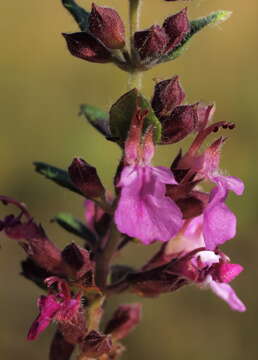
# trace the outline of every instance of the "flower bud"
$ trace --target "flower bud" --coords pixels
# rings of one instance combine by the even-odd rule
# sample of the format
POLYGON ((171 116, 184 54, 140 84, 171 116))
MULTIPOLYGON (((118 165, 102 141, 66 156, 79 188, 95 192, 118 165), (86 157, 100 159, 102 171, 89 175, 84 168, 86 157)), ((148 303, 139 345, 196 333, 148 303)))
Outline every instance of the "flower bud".
POLYGON ((182 9, 180 12, 165 19, 164 24, 163 22, 163 27, 169 37, 169 42, 167 47, 166 52, 168 52, 172 50, 181 43, 185 36, 190 30, 190 24, 187 15, 187 8, 182 9))
POLYGON ((152 101, 152 106, 156 114, 159 118, 161 117, 170 115, 174 109, 182 103, 185 97, 185 94, 183 90, 179 81, 179 76, 174 76, 173 78, 159 82, 155 86, 154 95, 152 101))
POLYGON ((97 38, 107 47, 111 49, 122 49, 125 45, 125 28, 123 22, 117 12, 113 9, 105 7, 98 6, 93 3, 92 6, 92 10, 89 19, 89 29, 93 35, 97 38))
POLYGON ((154 25, 148 29, 141 31, 136 32, 134 35, 134 46, 137 51, 139 56, 142 61, 150 62, 162 55, 167 45, 169 39, 164 29, 157 25, 154 25))
POLYGON ((105 190, 99 178, 95 168, 90 165, 82 159, 78 158, 75 158, 70 166, 68 170, 70 178, 73 183, 87 198, 95 198, 99 197, 104 196, 105 190))
POLYGON ((197 104, 193 105, 185 105, 176 107, 176 108, 169 117, 165 118, 162 123, 162 135, 161 144, 171 144, 179 141, 183 139, 195 129, 198 120, 197 109, 197 104))
POLYGON ((117 309, 113 315, 112 319, 108 323, 106 329, 106 333, 111 333, 113 338, 117 340, 120 340, 124 338, 137 326, 140 321, 141 317, 141 304, 135 303, 136 304, 120 305, 117 309))
POLYGON ((109 51, 96 39, 92 35, 85 32, 78 32, 76 33, 68 34, 64 33, 63 35, 66 40, 68 48, 71 54, 76 57, 92 62, 99 63, 106 63, 111 61, 111 55, 109 51))
POLYGON ((89 272, 92 272, 94 267, 90 259, 90 256, 88 251, 78 246, 74 243, 71 243, 64 248, 61 254, 66 266, 67 266, 68 273, 74 277, 72 278, 79 279, 83 277, 83 276, 89 272))

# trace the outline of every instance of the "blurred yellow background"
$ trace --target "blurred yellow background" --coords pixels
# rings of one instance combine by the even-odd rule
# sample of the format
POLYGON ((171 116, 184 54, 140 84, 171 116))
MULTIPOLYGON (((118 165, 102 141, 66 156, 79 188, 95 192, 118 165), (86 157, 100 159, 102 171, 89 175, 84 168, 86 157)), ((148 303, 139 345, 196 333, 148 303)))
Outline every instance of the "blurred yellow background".
MULTIPOLYGON (((239 217, 238 234, 236 238, 223 247, 233 261, 245 265, 245 272, 232 284, 249 309, 245 314, 234 313, 220 300, 211 294, 189 286, 176 293, 168 294, 156 299, 144 299, 144 320, 137 329, 127 340, 128 350, 122 359, 177 360, 195 359, 224 360, 258 359, 258 282, 257 259, 258 248, 257 235, 257 185, 258 177, 257 158, 258 150, 257 141, 258 133, 257 110, 258 59, 257 24, 258 2, 254 0, 194 0, 188 3, 190 18, 197 18, 219 9, 233 10, 233 17, 224 24, 204 30, 192 40, 189 50, 175 61, 157 67, 145 74, 143 92, 150 97, 153 89, 153 77, 166 78, 179 74, 189 102, 201 100, 208 102, 215 101, 217 106, 216 119, 233 121, 238 125, 224 148, 222 168, 232 175, 241 177, 246 182, 246 192, 243 198, 231 197, 229 203, 239 217)), ((75 155, 83 157, 91 164, 96 166, 105 184, 111 188, 112 178, 121 153, 115 145, 106 141, 77 115, 80 104, 85 102, 107 109, 127 89, 127 75, 111 65, 101 65, 88 63, 70 56, 60 33, 77 31, 77 27, 70 16, 62 7, 59 0, 28 0, 24 1, 1 1, 0 6, 1 79, 0 84, 1 102, 0 111, 1 118, 0 149, 1 169, 0 192, 26 202, 35 218, 43 224, 49 235, 61 247, 76 239, 48 221, 61 211, 71 212, 82 219, 82 199, 44 179, 33 171, 32 162, 36 160, 46 162, 61 167, 67 167, 75 155)), ((55 326, 50 327, 36 342, 30 343, 25 339, 28 328, 37 314, 36 299, 41 292, 36 286, 19 276, 20 268, 19 262, 24 258, 24 253, 17 244, 1 235, 0 264, 0 360, 47 359, 48 347, 55 326)), ((161 23, 165 17, 181 9, 186 3, 165 2, 161 0, 144 0, 142 28, 155 23, 161 23)), ((154 249, 131 244, 120 261, 140 264, 154 249)), ((159 148, 155 160, 156 164, 169 165, 178 148, 178 144, 159 148)), ((115 7, 126 20, 127 14, 127 0, 101 1, 97 4, 115 7)), ((137 297, 125 295, 115 299, 115 303, 135 301, 137 297)), ((0 217, 11 209, 0 207, 0 217)), ((84 0, 79 3, 89 8, 91 2, 84 0)))

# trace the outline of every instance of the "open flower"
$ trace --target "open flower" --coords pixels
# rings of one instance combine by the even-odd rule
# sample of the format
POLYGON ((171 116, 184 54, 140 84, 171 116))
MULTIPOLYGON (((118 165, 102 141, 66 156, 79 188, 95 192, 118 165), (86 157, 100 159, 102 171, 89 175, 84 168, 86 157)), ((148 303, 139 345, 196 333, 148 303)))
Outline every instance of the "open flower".
POLYGON ((124 166, 121 172, 117 187, 121 189, 120 197, 115 214, 115 221, 119 231, 133 237, 137 238, 145 244, 148 244, 156 240, 162 241, 166 242, 176 235, 182 224, 182 214, 175 202, 165 195, 166 191, 166 184, 177 184, 171 171, 164 167, 153 167, 150 163, 154 153, 154 146, 152 138, 152 128, 148 128, 141 143, 141 137, 144 117, 147 114, 143 111, 137 109, 132 120, 131 126, 125 146, 124 166))
POLYGON ((73 297, 66 281, 56 277, 50 277, 45 280, 48 287, 56 283, 58 291, 56 294, 49 293, 47 296, 40 296, 38 300, 38 306, 40 313, 33 323, 27 336, 28 340, 33 340, 37 338, 41 332, 42 332, 49 326, 52 321, 57 321, 59 328, 66 340, 70 343, 77 343, 82 339, 86 329, 84 317, 82 312, 81 295, 80 293, 73 297))
POLYGON ((243 266, 236 264, 232 264, 227 256, 219 250, 211 251, 205 247, 203 232, 203 217, 197 217, 192 220, 186 220, 184 225, 178 235, 162 246, 158 253, 138 272, 132 273, 128 275, 124 282, 126 286, 142 296, 152 297, 157 296, 163 293, 175 291, 185 285, 190 284, 194 284, 201 289, 209 289, 219 297, 228 303, 231 309, 236 311, 243 312, 246 308, 242 301, 238 298, 235 292, 231 287, 229 283, 243 271, 243 266))
POLYGON ((178 258, 180 259, 171 266, 171 271, 175 271, 179 275, 196 284, 199 288, 212 290, 216 295, 226 301, 231 308, 231 309, 242 312, 246 310, 246 308, 242 301, 238 298, 235 292, 228 283, 230 282, 243 271, 243 267, 238 264, 232 264, 227 256, 218 250, 214 251, 209 251, 205 245, 204 232, 203 234, 204 225, 202 217, 198 217, 187 223, 184 229, 177 238, 169 243, 166 250, 167 256, 174 258, 180 257, 178 258), (188 256, 191 252, 192 256, 188 256))
POLYGON ((187 183, 188 179, 199 182, 204 180, 217 185, 211 190, 207 204, 204 208, 202 215, 203 227, 203 233, 206 249, 213 250, 218 246, 231 239, 235 236, 237 220, 234 214, 225 203, 229 191, 233 191, 236 195, 242 195, 244 190, 244 184, 240 179, 232 176, 226 176, 222 174, 219 167, 221 148, 226 139, 221 137, 211 144, 203 153, 199 153, 199 150, 204 141, 210 133, 217 132, 220 127, 227 129, 233 129, 235 124, 224 122, 220 122, 207 126, 213 112, 211 106, 202 106, 200 109, 199 119, 200 128, 197 135, 189 149, 183 156, 180 153, 172 166, 173 172, 177 180, 182 183, 187 183))

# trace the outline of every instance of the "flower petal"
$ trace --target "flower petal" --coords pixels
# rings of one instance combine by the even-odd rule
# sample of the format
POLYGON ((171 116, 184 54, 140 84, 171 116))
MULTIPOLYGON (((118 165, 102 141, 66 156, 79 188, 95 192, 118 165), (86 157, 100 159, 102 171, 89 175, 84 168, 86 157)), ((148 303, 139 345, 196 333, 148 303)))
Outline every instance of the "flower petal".
POLYGON ((229 283, 230 282, 241 273, 244 269, 241 265, 238 264, 224 263, 225 264, 221 264, 218 268, 218 276, 221 282, 225 283, 229 283))
POLYGON ((223 300, 227 302, 231 309, 237 311, 242 312, 246 311, 246 307, 242 301, 238 298, 235 292, 231 286, 227 284, 223 283, 219 283, 215 281, 211 281, 209 285, 210 289, 219 297, 223 300))
POLYGON ((40 312, 38 316, 34 321, 28 333, 27 338, 29 340, 33 340, 37 338, 41 332, 42 332, 46 329, 53 319, 55 315, 60 308, 61 305, 57 301, 53 295, 48 295, 50 296, 41 296, 38 300, 38 305, 40 312))
POLYGON ((219 202, 215 205, 209 204, 204 213, 204 221, 203 230, 204 238, 207 250, 214 250, 217 246, 222 244, 228 240, 233 238, 236 233, 236 217, 227 206, 223 202, 219 202))
POLYGON ((144 244, 148 244, 156 240, 167 241, 171 239, 178 231, 182 224, 182 214, 180 210, 172 200, 165 196, 165 186, 164 181, 174 182, 173 176, 170 178, 167 171, 162 168, 153 168, 149 166, 141 167, 139 166, 134 168, 134 177, 132 181, 127 181, 129 167, 125 167, 121 174, 120 183, 122 189, 119 203, 115 213, 115 221, 119 230, 123 233, 141 240, 144 244))
POLYGON ((225 190, 232 191, 237 195, 242 195, 244 191, 244 184, 242 180, 236 177, 232 176, 215 176, 217 177, 213 177, 212 180, 213 181, 219 185, 221 185, 225 190))

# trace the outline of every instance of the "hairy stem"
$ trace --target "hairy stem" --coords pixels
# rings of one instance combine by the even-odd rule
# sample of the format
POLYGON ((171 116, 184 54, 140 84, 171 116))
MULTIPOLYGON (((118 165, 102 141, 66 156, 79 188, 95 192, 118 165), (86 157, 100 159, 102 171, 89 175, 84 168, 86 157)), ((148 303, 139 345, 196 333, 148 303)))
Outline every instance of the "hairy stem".
POLYGON ((133 64, 133 68, 129 74, 128 85, 129 89, 137 88, 140 89, 142 85, 142 73, 141 71, 136 69, 137 65, 137 58, 134 47, 134 43, 133 39, 134 37, 134 33, 139 30, 142 0, 129 0, 129 28, 130 46, 131 60, 133 64))

